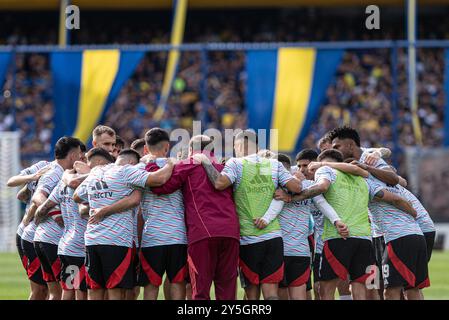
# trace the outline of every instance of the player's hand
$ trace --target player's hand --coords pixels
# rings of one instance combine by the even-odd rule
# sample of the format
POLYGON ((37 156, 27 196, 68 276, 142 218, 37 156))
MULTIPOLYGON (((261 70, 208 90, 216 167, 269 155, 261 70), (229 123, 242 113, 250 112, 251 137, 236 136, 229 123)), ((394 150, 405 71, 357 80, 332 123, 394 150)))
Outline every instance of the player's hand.
POLYGON ((147 164, 148 162, 156 160, 156 156, 149 154, 148 154, 144 156, 140 159, 140 162, 147 164))
POLYGON ((44 212, 44 211, 39 208, 38 208, 35 213, 34 220, 36 225, 38 225, 46 220, 48 217, 44 212))
POLYGON ((90 217, 89 216, 88 224, 96 224, 102 221, 106 215, 106 212, 103 207, 99 209, 92 209, 91 212, 92 213, 90 217))
POLYGON ((362 169, 364 170, 368 170, 369 166, 367 164, 359 162, 360 161, 354 160, 351 163, 351 164, 356 165, 362 169))
POLYGON ((194 164, 210 163, 210 161, 208 157, 202 153, 197 153, 192 156, 194 164))
POLYGON ((313 171, 315 171, 323 165, 322 162, 321 162, 314 161, 310 162, 308 166, 308 170, 313 171))
POLYGON ((262 218, 255 218, 257 219, 253 219, 254 225, 259 229, 265 229, 263 228, 267 227, 268 223, 262 218))
POLYGON ((275 191, 274 198, 274 199, 283 201, 289 203, 287 202, 291 202, 291 196, 283 190, 282 189, 278 189, 275 191))
POLYGON ((366 164, 370 166, 375 166, 378 161, 381 157, 381 155, 376 151, 373 152, 368 154, 364 161, 365 163, 366 164))
POLYGON ((73 166, 73 167, 77 173, 82 174, 86 174, 90 173, 91 169, 87 164, 81 161, 76 161, 73 166))
POLYGON ((38 171, 34 174, 30 176, 30 181, 36 181, 43 175, 50 170, 50 166, 47 166, 43 168, 38 171))
POLYGON ((294 174, 295 177, 301 181, 307 180, 306 179, 306 178, 298 169, 294 174))
POLYGON ((343 239, 346 239, 348 236, 349 238, 349 230, 346 224, 341 221, 342 220, 338 220, 335 222, 335 226, 337 229, 337 231, 343 239))
POLYGON ((29 224, 33 219, 33 217, 29 214, 25 214, 24 218, 23 219, 23 223, 25 227, 29 225, 29 224))
POLYGON ((60 217, 54 218, 54 221, 62 228, 64 228, 64 222, 62 216, 58 216, 60 217))

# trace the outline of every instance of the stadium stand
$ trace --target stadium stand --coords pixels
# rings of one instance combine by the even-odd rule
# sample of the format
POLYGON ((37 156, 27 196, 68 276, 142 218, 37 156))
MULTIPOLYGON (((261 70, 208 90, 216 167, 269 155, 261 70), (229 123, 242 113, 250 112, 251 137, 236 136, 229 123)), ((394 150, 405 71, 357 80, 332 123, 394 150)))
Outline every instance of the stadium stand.
MULTIPOLYGON (((214 51, 208 53, 207 76, 203 79, 201 52, 183 52, 173 90, 168 103, 168 110, 160 122, 154 122, 153 117, 161 89, 167 53, 163 52, 148 52, 106 116, 106 124, 114 127, 120 136, 129 141, 141 137, 145 129, 156 125, 169 130, 178 127, 188 128, 193 120, 203 120, 210 127, 221 128, 244 127, 246 122, 245 105, 245 53, 236 51, 214 51)), ((296 10, 258 11, 256 15, 252 10, 227 11, 223 12, 193 11, 188 15, 185 42, 258 42, 391 39, 403 39, 402 28, 396 27, 404 23, 402 14, 390 15, 381 32, 355 33, 355 20, 340 21, 338 11, 333 16, 329 11, 300 9, 296 10), (319 23, 326 18, 326 24, 319 23)), ((310 147, 328 130, 342 123, 349 123, 359 129, 365 146, 385 145, 393 149, 391 99, 392 74, 389 49, 348 50, 327 95, 318 119, 302 145, 310 147)), ((0 98, 0 130, 11 130, 16 123, 21 125, 22 153, 24 159, 45 157, 50 149, 53 110, 52 97, 52 81, 49 69, 48 55, 35 53, 17 54, 15 74, 9 73, 0 98), (11 98, 11 87, 15 75, 16 97, 11 98)), ((119 20, 116 11, 98 15, 88 12, 82 16, 82 29, 72 34, 72 44, 129 43, 168 43, 170 11, 121 14, 119 20)), ((418 54, 418 71, 419 113, 422 123, 425 147, 442 145, 444 100, 443 91, 443 50, 419 49, 418 54)), ((56 44, 55 22, 50 22, 55 13, 46 13, 48 21, 35 30, 31 13, 2 13, 6 26, 0 33, 0 44, 56 44), (21 29, 12 27, 19 25, 21 29)), ((399 50, 399 135, 400 147, 414 144, 407 98, 406 53, 399 50)), ((424 14, 420 19, 419 33, 432 38, 449 38, 444 22, 437 28, 431 23, 434 13, 424 14)))

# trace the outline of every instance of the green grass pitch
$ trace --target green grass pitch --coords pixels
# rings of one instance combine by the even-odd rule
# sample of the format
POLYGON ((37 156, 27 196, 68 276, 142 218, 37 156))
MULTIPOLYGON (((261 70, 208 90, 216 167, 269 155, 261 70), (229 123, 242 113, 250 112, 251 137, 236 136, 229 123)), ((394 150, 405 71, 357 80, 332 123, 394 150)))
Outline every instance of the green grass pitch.
MULTIPOLYGON (((0 253, 0 300, 16 300, 27 299, 29 292, 29 283, 16 253, 0 253)), ((425 299, 449 300, 449 251, 442 252, 440 251, 434 251, 430 265, 430 273, 431 287, 424 290, 425 299)), ((239 287, 238 298, 242 300, 243 294, 243 290, 239 287)), ((162 290, 160 290, 159 299, 163 298, 162 290)), ((213 292, 211 292, 212 296, 213 298, 213 292)))

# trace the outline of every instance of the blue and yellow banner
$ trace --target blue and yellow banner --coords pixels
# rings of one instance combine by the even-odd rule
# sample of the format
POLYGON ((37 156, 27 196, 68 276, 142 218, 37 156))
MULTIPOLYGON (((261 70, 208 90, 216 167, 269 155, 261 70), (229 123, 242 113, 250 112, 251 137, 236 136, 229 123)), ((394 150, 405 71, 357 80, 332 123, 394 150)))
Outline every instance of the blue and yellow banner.
POLYGON ((247 75, 247 85, 246 100, 249 122, 249 127, 256 130, 261 129, 278 129, 278 151, 292 153, 299 149, 312 124, 319 112, 319 108, 325 97, 326 90, 331 82, 343 55, 343 50, 319 50, 312 48, 281 48, 277 50, 266 50, 248 51, 246 67, 247 75))
POLYGON ((106 113, 118 95, 122 87, 132 74, 144 55, 144 52, 133 52, 117 50, 88 50, 72 52, 60 51, 51 53, 51 68, 53 77, 55 114, 54 119, 55 127, 53 133, 53 146, 59 137, 66 135, 75 136, 86 143, 90 140, 92 132, 96 125, 102 121, 106 113))
POLYGON ((3 86, 3 82, 4 83, 9 66, 13 56, 11 52, 5 52, 0 52, 0 90, 3 86))

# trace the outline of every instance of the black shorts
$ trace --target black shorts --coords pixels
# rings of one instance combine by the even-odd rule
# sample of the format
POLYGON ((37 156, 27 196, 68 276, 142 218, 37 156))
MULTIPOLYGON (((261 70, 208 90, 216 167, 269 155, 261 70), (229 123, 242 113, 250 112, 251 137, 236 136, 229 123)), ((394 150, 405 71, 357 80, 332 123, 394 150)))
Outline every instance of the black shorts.
POLYGON ((22 245, 22 241, 21 237, 17 234, 16 235, 16 245, 19 255, 23 268, 24 266, 25 272, 27 269, 27 265, 28 263, 26 254, 24 252, 22 245))
POLYGON ((385 250, 382 269, 383 273, 384 285, 386 288, 393 287, 402 287, 406 289, 417 288, 421 289, 430 286, 430 282, 428 276, 428 269, 426 243, 424 236, 418 235, 409 235, 390 241, 387 245, 387 250, 385 250))
POLYGON ((89 289, 113 289, 115 288, 130 289, 134 288, 134 282, 132 258, 132 248, 122 246, 108 245, 92 245, 90 246, 86 246, 87 253, 86 262, 87 277, 86 278, 87 285, 89 289))
POLYGON ((26 269, 28 278, 31 281, 40 285, 47 285, 43 278, 43 273, 40 261, 36 253, 33 243, 22 239, 22 246, 24 254, 27 258, 27 265, 26 269))
POLYGON ((50 243, 34 241, 34 247, 37 255, 40 261, 43 273, 43 277, 44 281, 49 282, 60 282, 61 266, 61 262, 57 253, 58 249, 58 246, 50 243))
POLYGON ((282 281, 278 286, 283 288, 288 287, 296 287, 301 286, 308 283, 310 276, 310 257, 290 256, 284 256, 284 277, 282 281))
POLYGON ((344 281, 349 280, 352 282, 365 283, 366 280, 370 275, 372 271, 372 266, 375 265, 375 259, 372 244, 370 240, 355 238, 342 239, 340 238, 325 241, 323 251, 321 258, 321 263, 319 272, 320 280, 323 281, 327 281, 339 278, 344 281))
POLYGON ((424 233, 425 241, 426 241, 427 255, 427 256, 428 261, 429 263, 432 255, 435 239, 436 235, 436 232, 434 231, 432 232, 428 232, 424 233))
POLYGON ((133 247, 133 253, 132 251, 133 259, 132 259, 134 274, 133 272, 134 280, 134 286, 138 286, 138 279, 140 271, 141 266, 140 265, 140 248, 133 247))
POLYGON ((320 281, 319 273, 321 258, 321 253, 315 253, 314 258, 312 263, 313 273, 313 282, 315 283, 320 281))
POLYGON ((141 248, 140 258, 141 266, 141 270, 139 276, 139 286, 145 286, 149 284, 156 286, 160 286, 162 283, 162 279, 165 272, 171 284, 172 283, 179 283, 185 281, 188 272, 187 259, 187 245, 183 244, 174 244, 172 245, 166 245, 141 248))
POLYGON ((63 255, 59 255, 61 263, 61 285, 64 290, 76 290, 87 291, 86 280, 85 257, 79 257, 63 255))
POLYGON ((283 241, 281 237, 275 238, 252 244, 240 246, 239 266, 245 279, 245 282, 257 285, 261 283, 280 283, 284 277, 283 241))
POLYGON ((385 241, 383 236, 379 236, 381 237, 376 237, 372 239, 373 248, 375 256, 376 262, 376 264, 380 271, 382 268, 382 262, 385 250, 385 241))

